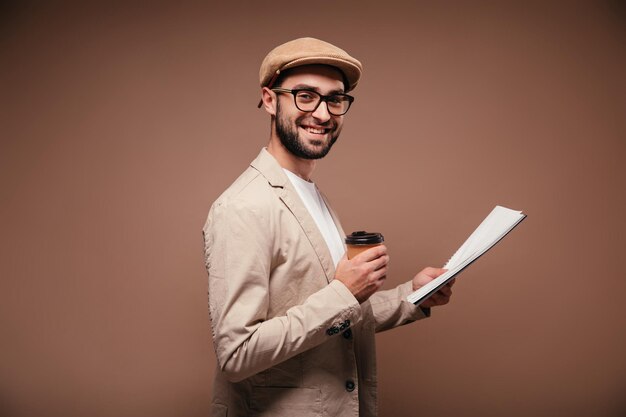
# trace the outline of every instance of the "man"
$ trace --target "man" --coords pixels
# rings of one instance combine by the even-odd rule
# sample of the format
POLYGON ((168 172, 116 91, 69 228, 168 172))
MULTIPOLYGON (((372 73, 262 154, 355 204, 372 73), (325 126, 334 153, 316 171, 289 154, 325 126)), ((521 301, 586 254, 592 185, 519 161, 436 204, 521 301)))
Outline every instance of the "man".
POLYGON ((428 316, 430 307, 447 303, 451 294, 450 286, 445 287, 419 307, 407 302, 405 296, 445 271, 437 268, 426 268, 409 281, 391 290, 379 291, 385 279, 389 258, 385 245, 370 248, 350 260, 345 257, 344 232, 328 202, 311 181, 317 159, 324 157, 338 138, 347 112, 353 99, 346 93, 355 87, 361 75, 361 63, 334 45, 312 38, 301 38, 279 45, 265 57, 260 70, 262 106, 271 117, 270 142, 245 171, 213 204, 204 228, 206 266, 209 274, 209 307, 214 345, 219 368, 216 372, 212 405, 212 416, 375 416, 377 412, 374 334, 428 316))

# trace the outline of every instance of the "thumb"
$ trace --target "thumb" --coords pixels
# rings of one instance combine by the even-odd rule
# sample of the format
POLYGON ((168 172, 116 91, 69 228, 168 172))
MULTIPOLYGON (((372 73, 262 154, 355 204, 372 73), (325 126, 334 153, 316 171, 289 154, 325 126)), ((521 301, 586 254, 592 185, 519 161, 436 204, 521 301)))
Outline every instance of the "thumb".
POLYGON ((422 272, 433 279, 441 275, 447 271, 448 270, 443 268, 427 267, 422 272))

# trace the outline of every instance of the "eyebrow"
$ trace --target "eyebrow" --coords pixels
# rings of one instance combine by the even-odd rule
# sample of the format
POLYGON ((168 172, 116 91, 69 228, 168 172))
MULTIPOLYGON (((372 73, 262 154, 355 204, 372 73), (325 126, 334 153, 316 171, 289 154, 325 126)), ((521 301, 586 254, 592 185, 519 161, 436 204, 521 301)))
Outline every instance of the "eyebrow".
MULTIPOLYGON (((294 90, 302 89, 311 90, 323 95, 318 87, 311 86, 306 84, 298 84, 290 88, 294 90)), ((326 95, 341 94, 345 94, 345 92, 341 89, 336 89, 328 92, 326 95)))

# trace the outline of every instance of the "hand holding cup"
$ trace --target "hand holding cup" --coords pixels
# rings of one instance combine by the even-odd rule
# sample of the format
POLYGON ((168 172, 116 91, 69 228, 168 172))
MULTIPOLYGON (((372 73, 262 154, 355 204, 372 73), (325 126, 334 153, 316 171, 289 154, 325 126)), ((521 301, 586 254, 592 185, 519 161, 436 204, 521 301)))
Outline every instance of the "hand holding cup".
POLYGON ((387 248, 383 244, 384 239, 381 233, 355 232, 346 237, 347 252, 337 266, 335 278, 343 283, 351 292, 360 303, 364 302, 382 286, 386 277, 387 267, 389 260, 387 253, 387 248))

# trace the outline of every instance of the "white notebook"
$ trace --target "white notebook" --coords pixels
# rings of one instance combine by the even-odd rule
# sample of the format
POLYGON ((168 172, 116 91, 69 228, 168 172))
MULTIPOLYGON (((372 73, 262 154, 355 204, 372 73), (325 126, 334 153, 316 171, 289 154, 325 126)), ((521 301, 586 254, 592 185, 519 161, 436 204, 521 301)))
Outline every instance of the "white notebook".
POLYGON ((498 242, 527 216, 521 212, 513 210, 497 205, 443 267, 449 270, 409 295, 406 299, 412 303, 418 305, 428 298, 442 287, 455 276, 498 242))

